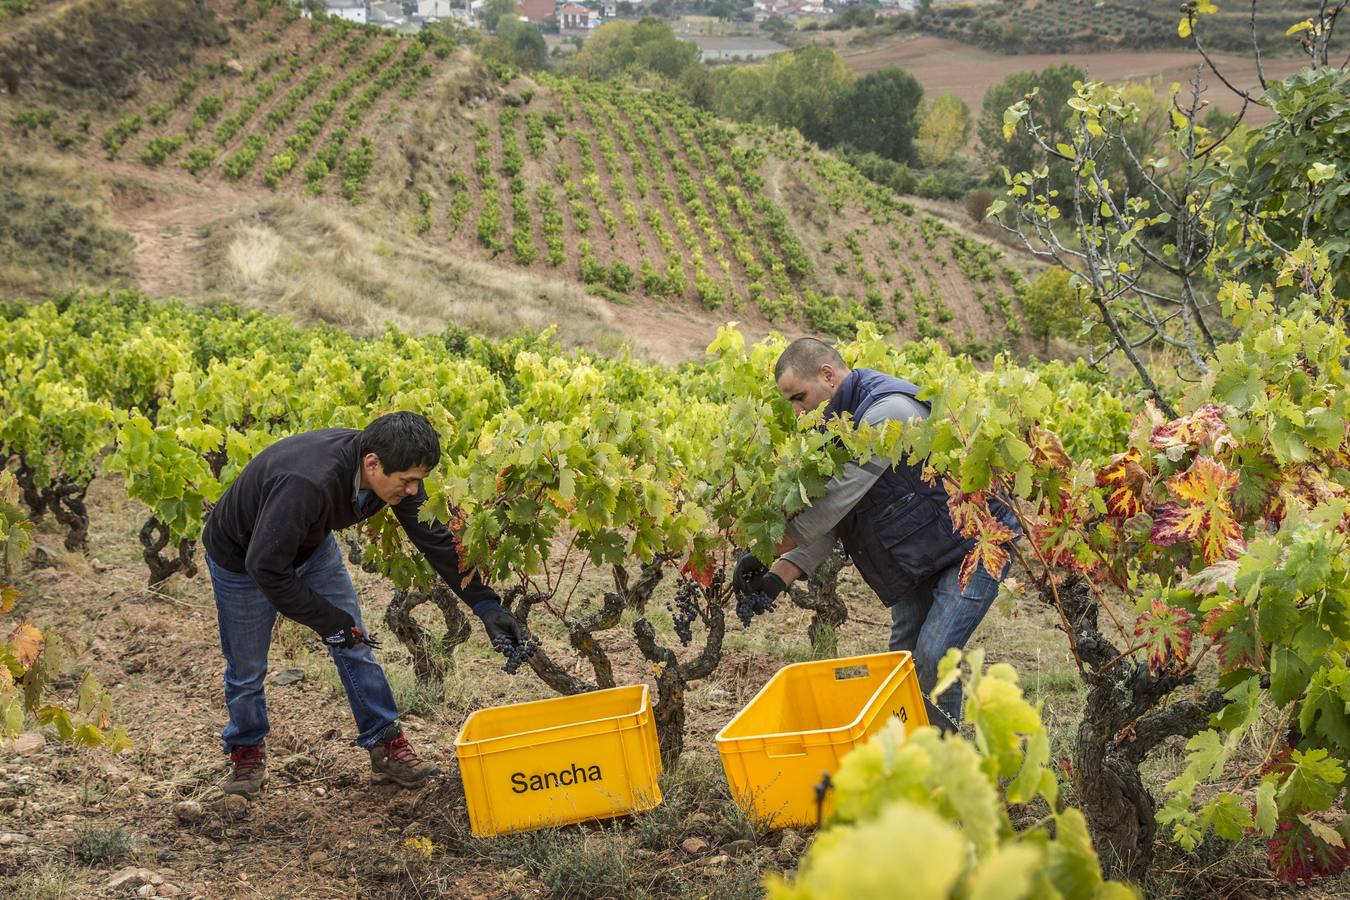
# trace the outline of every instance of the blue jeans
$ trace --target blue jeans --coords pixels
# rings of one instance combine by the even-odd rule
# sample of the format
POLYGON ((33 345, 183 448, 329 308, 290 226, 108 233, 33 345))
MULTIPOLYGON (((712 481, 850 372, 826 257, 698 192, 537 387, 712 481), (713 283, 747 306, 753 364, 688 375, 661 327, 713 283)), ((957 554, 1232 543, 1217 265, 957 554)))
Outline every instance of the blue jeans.
MULTIPOLYGON (((206 560, 216 601, 222 650, 225 659, 224 690, 229 721, 222 733, 222 744, 227 753, 233 747, 259 745, 270 730, 263 683, 268 669, 268 652, 277 612, 249 576, 220 568, 208 556, 206 560)), ((394 696, 385 675, 368 646, 360 645, 349 649, 329 647, 330 654, 335 662, 358 728, 357 744, 369 749, 398 717, 394 696)), ((352 615, 358 625, 362 622, 358 599, 335 538, 331 536, 296 573, 317 594, 352 615)))
POLYGON ((980 564, 963 592, 958 587, 959 562, 940 573, 912 597, 891 607, 892 624, 889 649, 893 651, 907 650, 913 654, 919 685, 924 696, 930 722, 944 731, 955 731, 961 719, 962 687, 959 681, 940 694, 936 708, 928 696, 937 682, 937 665, 950 647, 962 648, 983 618, 997 596, 999 583, 1007 571, 1007 565, 996 580, 980 564))

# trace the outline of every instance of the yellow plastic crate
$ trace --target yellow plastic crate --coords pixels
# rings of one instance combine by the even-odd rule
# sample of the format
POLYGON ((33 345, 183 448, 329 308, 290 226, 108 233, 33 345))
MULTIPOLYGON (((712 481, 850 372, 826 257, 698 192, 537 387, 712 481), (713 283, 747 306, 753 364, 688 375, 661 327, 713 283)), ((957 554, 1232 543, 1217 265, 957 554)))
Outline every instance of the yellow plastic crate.
POLYGON ((482 837, 624 814, 654 808, 661 800, 658 779, 662 767, 647 686, 638 684, 577 695, 478 710, 467 718, 455 742, 473 835, 482 837))
MULTIPOLYGON (((898 718, 908 731, 929 724, 910 653, 902 651, 788 665, 777 672, 741 712, 717 734, 716 741, 731 792, 750 818, 776 829, 817 824, 815 788, 825 773, 835 773, 844 755, 881 729, 891 717, 898 718)), ((828 795, 822 813, 828 817, 831 805, 828 795)))

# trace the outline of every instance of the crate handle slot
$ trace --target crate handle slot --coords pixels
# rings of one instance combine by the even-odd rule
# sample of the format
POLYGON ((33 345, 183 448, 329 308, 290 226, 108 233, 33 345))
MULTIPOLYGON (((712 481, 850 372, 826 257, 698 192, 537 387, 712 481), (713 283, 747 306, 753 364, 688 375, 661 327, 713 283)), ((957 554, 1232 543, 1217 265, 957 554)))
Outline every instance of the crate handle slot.
POLYGON ((834 676, 836 681, 848 680, 868 677, 869 673, 869 667, 865 664, 860 665, 846 666, 834 668, 834 676))
POLYGON ((783 741, 767 745, 765 751, 768 758, 780 758, 802 756, 806 755, 806 750, 803 740, 783 741))

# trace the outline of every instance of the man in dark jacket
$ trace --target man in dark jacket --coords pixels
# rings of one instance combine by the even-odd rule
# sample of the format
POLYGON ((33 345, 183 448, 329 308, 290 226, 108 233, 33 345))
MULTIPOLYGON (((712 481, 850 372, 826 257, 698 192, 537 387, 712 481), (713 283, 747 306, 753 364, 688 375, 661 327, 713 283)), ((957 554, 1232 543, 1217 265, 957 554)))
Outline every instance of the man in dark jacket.
MULTIPOLYGON (((777 598, 793 580, 819 566, 839 541, 865 581, 891 611, 890 649, 911 651, 931 722, 944 730, 954 730, 960 720, 962 695, 959 681, 932 703, 928 696, 936 683, 937 665, 949 647, 962 648, 990 607, 1006 570, 990 574, 981 564, 963 591, 958 584, 959 565, 975 543, 954 531, 942 482, 931 486, 921 478, 922 466, 873 460, 862 466, 852 463, 828 483, 826 493, 787 523, 785 539, 775 548, 776 559, 768 570, 751 553, 741 556, 734 579, 738 590, 777 598)), ((890 420, 909 421, 928 417, 930 405, 917 399, 921 389, 909 382, 870 369, 849 370, 834 347, 811 337, 793 341, 776 362, 775 376, 779 390, 801 415, 826 403, 826 418, 848 414, 878 427, 890 420)), ((999 520, 1017 530, 1010 511, 1000 505, 994 511, 999 520)))
POLYGON ((440 770, 420 760, 401 731, 392 690, 371 649, 378 646, 363 626, 357 596, 332 531, 352 526, 389 506, 415 547, 481 619, 494 645, 503 640, 522 644, 529 635, 501 604, 496 593, 475 575, 465 580, 451 533, 440 523, 421 523, 418 514, 427 497, 422 481, 440 460, 439 437, 427 419, 414 413, 394 412, 375 419, 364 430, 326 429, 298 434, 273 443, 251 460, 222 496, 207 519, 203 539, 216 602, 225 661, 224 685, 229 721, 222 733, 223 748, 231 757, 234 771, 224 790, 252 797, 265 782, 264 740, 269 728, 263 685, 272 630, 277 612, 314 630, 326 644, 337 668, 358 727, 357 744, 369 750, 374 782, 416 787, 440 770))

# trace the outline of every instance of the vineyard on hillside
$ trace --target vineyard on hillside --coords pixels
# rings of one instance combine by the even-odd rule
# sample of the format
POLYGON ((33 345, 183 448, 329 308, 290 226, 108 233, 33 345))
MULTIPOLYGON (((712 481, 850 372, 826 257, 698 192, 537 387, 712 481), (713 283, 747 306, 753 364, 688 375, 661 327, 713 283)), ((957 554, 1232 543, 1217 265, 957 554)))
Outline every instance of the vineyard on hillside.
MULTIPOLYGON (((1210 377, 1177 399, 1183 414, 1172 420, 1111 391, 1102 375, 1081 363, 1023 367, 1001 357, 988 373, 926 341, 895 349, 870 326, 843 352, 852 365, 898 371, 933 386, 933 415, 920 427, 873 428, 792 416, 769 377, 781 337, 748 348, 733 328, 721 331, 704 363, 673 370, 564 352, 538 336, 495 344, 454 331, 420 340, 393 331, 372 342, 223 308, 200 313, 134 296, 91 295, 7 310, 0 437, 32 514, 51 513, 78 552, 97 513, 84 502, 96 472, 121 474, 127 495, 148 510, 140 537, 151 584, 196 569, 196 542, 211 502, 259 449, 287 434, 314 427, 363 425, 376 411, 399 408, 423 412, 444 436, 445 462, 428 482, 430 513, 454 526, 462 558, 499 587, 515 615, 545 637, 529 666, 547 688, 566 695, 614 685, 619 661, 652 663, 661 754, 672 767, 682 754, 689 687, 713 676, 722 659, 731 599, 725 576, 737 545, 765 554, 844 460, 922 454, 950 487, 952 521, 976 545, 969 558, 997 570, 1012 552, 1032 592, 1058 616, 1088 697, 1071 766, 1073 791, 1110 872, 1138 881, 1148 872, 1157 825, 1188 850, 1210 835, 1235 841, 1254 828, 1267 838, 1272 867, 1290 881, 1344 870, 1343 820, 1330 817, 1344 791, 1345 700, 1350 574, 1345 553, 1349 400, 1344 331, 1325 317, 1343 306, 1329 293, 1325 260, 1315 255, 1298 264, 1321 291, 1276 310, 1270 290, 1227 284, 1224 310, 1247 328, 1217 353, 1210 377), (1187 739, 1185 769, 1166 785, 1167 803, 1157 814, 1138 768, 1171 738, 1187 739), (988 511, 990 495, 1013 504, 1029 539, 1025 550, 1003 545, 1011 535, 988 511), (675 580, 676 594, 662 610, 665 579, 675 580), (597 589, 588 569, 613 584, 597 589), (1241 791, 1257 791, 1251 812, 1241 791)), ((382 515, 349 541, 350 557, 395 587, 386 622, 418 661, 435 642, 447 653, 470 634, 462 613, 404 542, 390 516, 382 515), (407 612, 430 601, 447 619, 441 636, 408 622, 407 612)), ((807 595, 792 601, 816 611, 815 631, 828 637, 851 613, 807 595)), ((1029 725, 1013 746, 1038 768, 1050 753, 1029 725)), ((418 675, 440 680, 446 672, 428 663, 418 675)))
POLYGON ((816 330, 847 337, 861 320, 884 322, 904 336, 940 338, 983 359, 1002 348, 1022 346, 1023 330, 1015 300, 1024 281, 995 248, 956 232, 791 133, 771 129, 729 125, 667 94, 540 76, 537 83, 507 75, 501 99, 476 111, 443 116, 416 136, 441 152, 418 154, 410 172, 421 204, 413 225, 431 239, 448 234, 454 247, 520 265, 559 270, 612 297, 689 298, 709 309, 739 310, 754 304, 772 321, 803 320, 816 330))
POLYGON ((46 106, 19 110, 9 118, 12 127, 47 138, 58 150, 100 152, 109 160, 132 159, 152 168, 177 167, 196 176, 262 183, 274 188, 297 186, 315 194, 330 190, 357 202, 374 165, 372 141, 391 98, 408 99, 451 57, 454 45, 430 39, 412 40, 330 18, 304 19, 296 6, 277 0, 236 0, 222 5, 224 15, 243 25, 236 39, 221 47, 199 50, 187 71, 156 99, 126 103, 114 119, 46 106))
POLYGON ((231 28, 228 42, 193 49, 190 65, 105 112, 47 105, 21 92, 10 103, 5 122, 14 137, 40 149, 125 164, 147 179, 184 172, 198 180, 363 203, 384 183, 378 203, 397 213, 395 226, 449 252, 522 267, 586 285, 588 291, 618 300, 682 301, 735 316, 756 309, 771 322, 794 322, 845 338, 864 320, 885 323, 903 337, 934 338, 979 358, 1029 346, 1017 301, 1025 287, 1022 275, 999 251, 925 214, 790 132, 723 123, 669 95, 544 76, 532 81, 494 63, 490 67, 428 31, 412 40, 330 18, 306 19, 278 0, 224 0, 214 7, 231 28))

